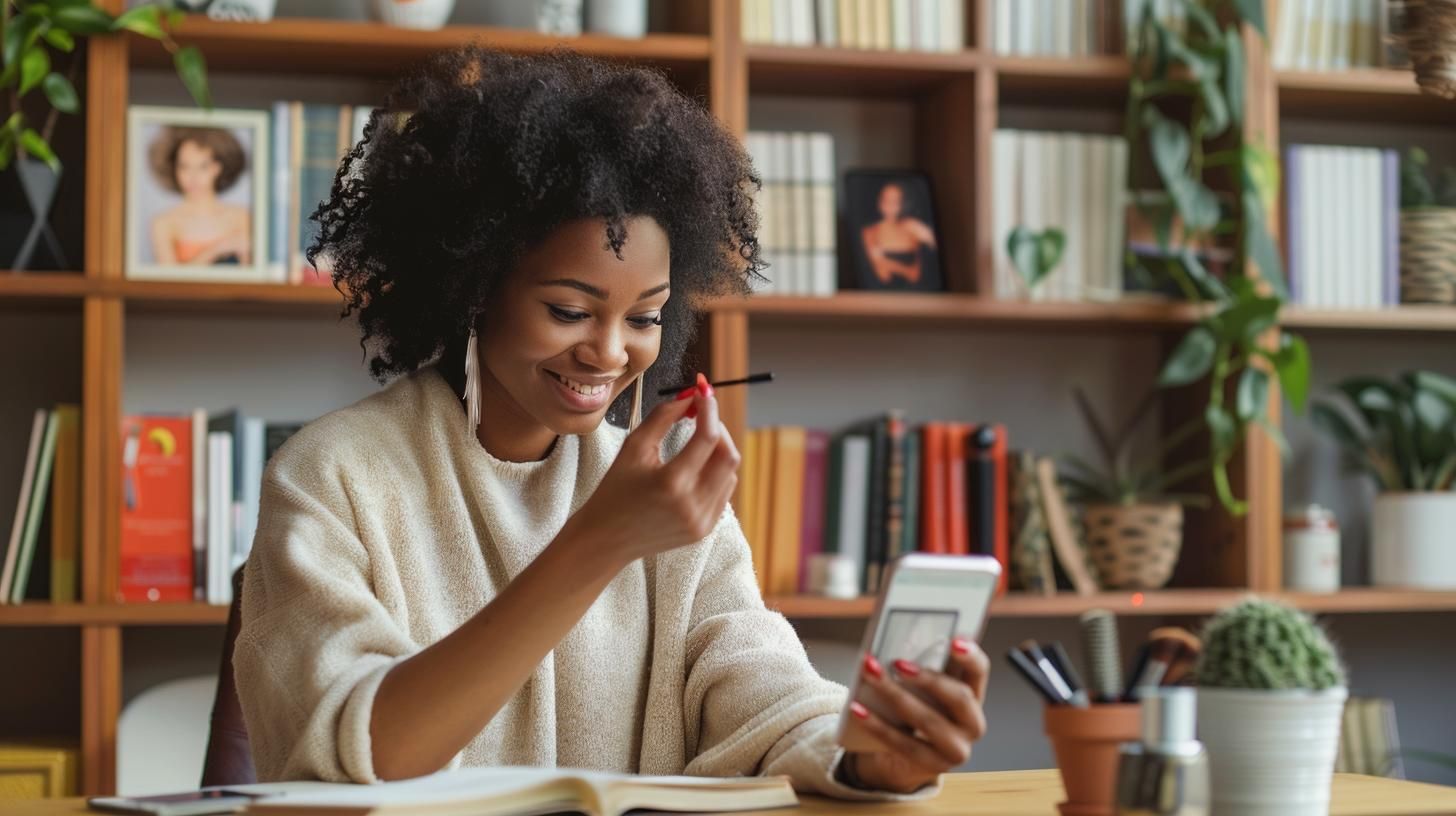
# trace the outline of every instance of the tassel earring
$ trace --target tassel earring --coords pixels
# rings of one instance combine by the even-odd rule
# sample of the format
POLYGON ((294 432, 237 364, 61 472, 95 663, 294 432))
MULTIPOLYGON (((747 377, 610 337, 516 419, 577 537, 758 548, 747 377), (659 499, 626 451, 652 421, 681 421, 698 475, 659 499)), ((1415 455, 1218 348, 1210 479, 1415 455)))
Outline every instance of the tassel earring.
POLYGON ((642 415, 643 391, 644 386, 643 382, 645 374, 640 374, 635 380, 633 388, 633 395, 628 428, 629 432, 635 429, 641 423, 642 415))
POLYGON ((468 421, 472 434, 477 431, 480 420, 480 381, 476 330, 472 328, 469 334, 466 351, 464 396, 462 398, 466 405, 468 421))

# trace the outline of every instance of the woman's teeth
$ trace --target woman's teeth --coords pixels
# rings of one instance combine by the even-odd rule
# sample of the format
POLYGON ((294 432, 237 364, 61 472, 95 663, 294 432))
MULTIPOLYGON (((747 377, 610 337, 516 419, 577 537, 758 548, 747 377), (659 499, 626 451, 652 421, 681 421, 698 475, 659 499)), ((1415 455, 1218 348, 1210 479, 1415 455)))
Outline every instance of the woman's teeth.
POLYGON ((553 372, 554 376, 562 383, 575 392, 584 396, 591 397, 600 396, 606 389, 608 385, 589 385, 576 382, 553 372))

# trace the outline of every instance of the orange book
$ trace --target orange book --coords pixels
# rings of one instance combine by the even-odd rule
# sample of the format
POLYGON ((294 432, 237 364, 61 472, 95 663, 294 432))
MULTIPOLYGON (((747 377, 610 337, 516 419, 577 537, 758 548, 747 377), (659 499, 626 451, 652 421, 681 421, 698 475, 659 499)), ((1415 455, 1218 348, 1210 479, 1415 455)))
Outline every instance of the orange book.
POLYGON ((920 541, 918 546, 922 552, 947 553, 947 520, 946 453, 946 424, 938 422, 928 422, 922 427, 921 480, 920 494, 921 502, 920 541))
POLYGON ((119 588, 120 601, 191 601, 193 597, 192 488, 192 432, 190 417, 128 416, 123 421, 123 484, 119 588))
POLYGON ((756 473, 758 432, 749 428, 743 441, 739 480, 736 490, 735 505, 741 529, 749 543, 751 552, 753 545, 751 534, 754 527, 756 493, 754 489, 756 473))
POLYGON ((946 518, 947 554, 969 555, 969 511, 967 501, 967 473, 966 448, 971 426, 965 423, 948 423, 945 436, 946 488, 946 518))
POLYGON ((768 562, 768 593, 772 595, 791 595, 798 591, 799 555, 801 534, 806 446, 806 429, 802 427, 779 427, 774 430, 773 459, 772 516, 768 562))

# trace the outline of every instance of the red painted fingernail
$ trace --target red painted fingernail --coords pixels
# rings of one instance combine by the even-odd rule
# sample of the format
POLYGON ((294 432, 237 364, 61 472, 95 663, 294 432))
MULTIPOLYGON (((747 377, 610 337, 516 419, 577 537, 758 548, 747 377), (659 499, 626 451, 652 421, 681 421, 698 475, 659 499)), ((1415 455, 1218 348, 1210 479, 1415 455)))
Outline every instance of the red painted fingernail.
POLYGON ((714 392, 712 387, 704 374, 700 372, 697 374, 696 389, 706 397, 711 397, 714 392))
POLYGON ((858 719, 865 720, 869 718, 869 711, 862 704, 857 701, 851 701, 849 708, 851 713, 858 719))
POLYGON ((689 387, 682 390, 676 395, 675 400, 682 400, 691 398, 697 389, 694 387, 689 387))
POLYGON ((883 668, 877 659, 871 654, 866 654, 863 663, 866 672, 876 679, 883 678, 883 668))
POLYGON ((689 406, 686 412, 686 418, 692 419, 696 417, 696 404, 689 406))
POLYGON ((897 672, 903 675, 913 677, 918 675, 921 670, 919 666, 909 661, 902 659, 896 659, 893 664, 897 672))
POLYGON ((959 637, 952 639, 951 647, 953 651, 958 654, 965 655, 970 653, 971 649, 971 645, 969 641, 959 637))

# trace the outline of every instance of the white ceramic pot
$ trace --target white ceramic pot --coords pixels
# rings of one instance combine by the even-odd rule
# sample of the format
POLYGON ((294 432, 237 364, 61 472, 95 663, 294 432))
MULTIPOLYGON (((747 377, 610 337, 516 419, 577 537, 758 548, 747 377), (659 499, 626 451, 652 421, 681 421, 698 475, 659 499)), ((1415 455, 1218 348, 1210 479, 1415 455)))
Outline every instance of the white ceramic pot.
POLYGON ((1319 691, 1199 688, 1198 696, 1199 735, 1209 754, 1213 812, 1217 816, 1327 816, 1344 704, 1349 692, 1343 688, 1319 691))
POLYGON ((372 0, 375 17, 386 24, 415 29, 437 29, 442 27, 449 18, 453 9, 455 0, 372 0))
POLYGON ((647 28, 648 9, 646 0, 586 0, 586 30, 590 32, 630 38, 640 38, 645 35, 647 28))
POLYGON ((1373 583, 1382 586, 1417 587, 1427 589, 1456 589, 1456 492, 1427 492, 1382 493, 1376 497, 1372 514, 1371 557, 1373 583))

